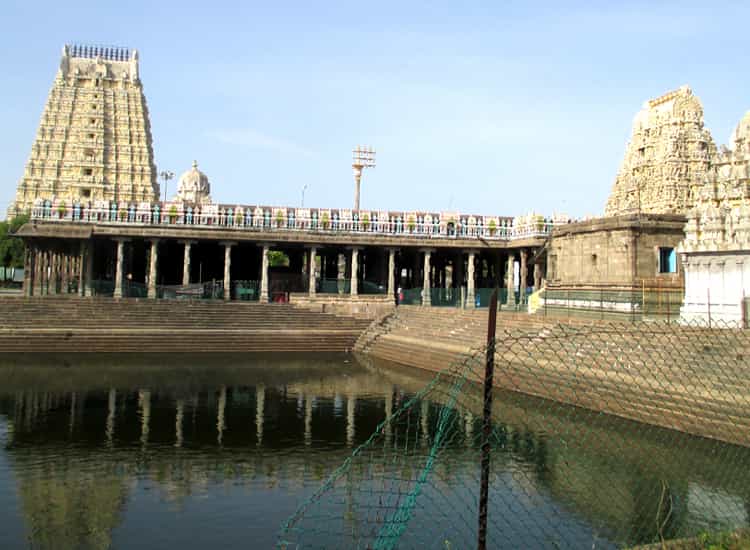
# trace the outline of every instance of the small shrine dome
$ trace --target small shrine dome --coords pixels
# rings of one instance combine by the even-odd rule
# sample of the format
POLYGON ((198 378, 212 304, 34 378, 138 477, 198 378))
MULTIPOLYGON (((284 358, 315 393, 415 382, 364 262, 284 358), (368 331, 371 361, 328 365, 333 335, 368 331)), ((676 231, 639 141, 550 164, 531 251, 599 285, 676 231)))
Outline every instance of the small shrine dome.
POLYGON ((197 161, 193 161, 192 168, 181 175, 177 189, 177 200, 185 203, 204 204, 211 204, 210 191, 210 185, 208 177, 198 169, 198 165, 197 161))

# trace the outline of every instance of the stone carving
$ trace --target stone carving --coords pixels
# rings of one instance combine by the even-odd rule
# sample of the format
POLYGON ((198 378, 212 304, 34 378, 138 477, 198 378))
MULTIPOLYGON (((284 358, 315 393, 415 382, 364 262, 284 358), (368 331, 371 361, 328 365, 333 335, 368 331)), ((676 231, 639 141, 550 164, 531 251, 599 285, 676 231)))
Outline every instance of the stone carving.
POLYGON ((710 166, 711 159, 717 149, 708 130, 704 129, 702 106, 698 98, 693 95, 689 87, 684 86, 657 98, 646 102, 634 119, 632 135, 605 210, 607 216, 625 215, 639 212, 661 214, 673 213, 682 214, 689 210, 710 166))
POLYGON ((176 201, 192 205, 200 205, 211 204, 210 189, 210 184, 207 176, 199 170, 197 161, 193 161, 192 168, 181 175, 178 183, 176 201))
POLYGON ((133 202, 159 200, 147 106, 138 74, 138 56, 137 51, 119 48, 66 45, 63 49, 58 72, 49 94, 23 178, 19 182, 14 204, 8 210, 9 217, 32 208, 35 199, 50 200, 116 201, 125 200, 133 202))
POLYGON ((750 248, 750 150, 750 112, 748 112, 738 124, 731 137, 730 146, 721 146, 713 157, 711 166, 706 170, 700 190, 696 193, 694 205, 690 211, 685 229, 686 237, 681 246, 681 252, 703 251, 744 250, 750 248))

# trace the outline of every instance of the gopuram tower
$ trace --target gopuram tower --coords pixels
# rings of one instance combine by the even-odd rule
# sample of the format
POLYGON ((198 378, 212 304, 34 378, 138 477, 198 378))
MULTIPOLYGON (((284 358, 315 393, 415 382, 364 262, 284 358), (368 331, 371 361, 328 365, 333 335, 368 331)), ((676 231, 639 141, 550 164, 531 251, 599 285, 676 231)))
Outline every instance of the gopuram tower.
POLYGON ((93 202, 100 200, 155 201, 159 195, 153 156, 152 139, 146 103, 139 75, 138 52, 124 48, 74 45, 66 45, 63 49, 60 66, 48 98, 26 168, 17 190, 15 202, 9 209, 9 217, 30 209, 36 199, 55 201, 60 199, 93 202))
POLYGON ((685 214, 693 206, 716 152, 716 148, 710 133, 704 126, 702 105, 687 85, 658 98, 647 101, 635 118, 630 142, 606 206, 605 216, 613 216, 640 213, 663 214, 685 214))

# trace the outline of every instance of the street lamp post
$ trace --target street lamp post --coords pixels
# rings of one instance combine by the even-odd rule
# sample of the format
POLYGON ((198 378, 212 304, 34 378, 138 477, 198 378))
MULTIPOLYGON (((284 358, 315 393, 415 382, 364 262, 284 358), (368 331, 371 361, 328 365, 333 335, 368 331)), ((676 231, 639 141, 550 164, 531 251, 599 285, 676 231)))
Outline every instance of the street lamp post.
POLYGON ((174 177, 174 173, 170 171, 163 171, 159 174, 162 179, 164 183, 164 202, 168 201, 167 200, 167 185, 168 181, 172 179, 174 177))
POLYGON ((353 160, 352 165, 355 181, 355 189, 354 210, 360 210, 360 189, 362 172, 364 168, 375 168, 375 149, 368 147, 358 146, 353 151, 353 160))

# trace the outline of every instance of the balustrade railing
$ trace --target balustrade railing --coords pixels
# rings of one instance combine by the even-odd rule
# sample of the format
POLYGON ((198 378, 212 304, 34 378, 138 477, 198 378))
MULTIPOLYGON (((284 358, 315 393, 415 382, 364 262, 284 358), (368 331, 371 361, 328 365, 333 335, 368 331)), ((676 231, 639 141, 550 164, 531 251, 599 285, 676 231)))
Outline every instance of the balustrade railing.
POLYGON ((93 204, 59 201, 44 201, 36 203, 30 214, 33 220, 151 226, 164 225, 207 227, 219 227, 232 230, 255 231, 304 231, 316 233, 347 233, 406 236, 420 238, 478 238, 494 240, 509 240, 533 237, 543 237, 549 234, 555 224, 563 221, 533 214, 514 218, 507 217, 438 213, 380 212, 252 206, 209 205, 193 207, 175 203, 118 203, 102 201, 93 204))

